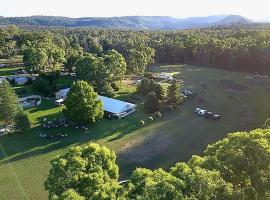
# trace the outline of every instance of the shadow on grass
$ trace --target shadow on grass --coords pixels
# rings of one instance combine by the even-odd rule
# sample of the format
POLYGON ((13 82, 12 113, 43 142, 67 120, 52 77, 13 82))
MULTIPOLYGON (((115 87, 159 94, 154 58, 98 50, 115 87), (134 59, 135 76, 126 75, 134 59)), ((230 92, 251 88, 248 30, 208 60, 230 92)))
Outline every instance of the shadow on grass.
MULTIPOLYGON (((87 131, 78 129, 71 127, 55 128, 47 130, 43 130, 40 126, 35 128, 28 134, 26 134, 23 138, 21 134, 18 141, 18 135, 11 135, 5 138, 0 142, 5 149, 7 155, 3 156, 1 163, 8 163, 17 161, 31 157, 36 156, 67 147, 73 145, 83 145, 91 141, 95 141, 104 138, 114 135, 117 131, 121 134, 113 138, 109 141, 114 141, 121 138, 135 130, 139 129, 140 125, 133 125, 138 123, 141 118, 141 114, 135 114, 119 120, 109 120, 103 119, 99 122, 95 124, 89 125, 87 131), (42 132, 51 135, 55 135, 58 133, 67 133, 69 137, 63 138, 55 138, 51 139, 45 138, 40 138, 39 135, 42 132), (14 145, 18 145, 18 147, 10 146, 8 145, 14 143, 14 145), (20 153, 16 155, 19 151, 20 153)), ((48 118, 52 118, 56 115, 46 117, 48 118)))

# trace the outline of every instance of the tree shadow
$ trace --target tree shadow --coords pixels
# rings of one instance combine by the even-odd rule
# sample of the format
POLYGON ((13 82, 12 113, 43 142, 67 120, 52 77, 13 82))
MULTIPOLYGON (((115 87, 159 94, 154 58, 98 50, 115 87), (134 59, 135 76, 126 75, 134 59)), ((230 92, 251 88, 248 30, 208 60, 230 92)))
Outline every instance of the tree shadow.
MULTIPOLYGON (((29 133, 22 135, 11 135, 6 137, 0 138, 0 145, 4 147, 6 152, 2 152, 3 155, 0 154, 1 163, 9 163, 14 162, 31 157, 33 157, 53 151, 62 149, 68 146, 77 145, 82 145, 87 143, 91 141, 95 141, 104 138, 114 135, 117 131, 121 134, 113 138, 109 141, 114 141, 121 138, 126 135, 139 128, 141 126, 137 126, 141 118, 139 113, 135 113, 122 119, 116 120, 108 120, 104 119, 94 124, 87 126, 88 130, 83 130, 78 128, 72 127, 68 127, 54 128, 46 130, 40 126, 35 128, 29 133), (45 133, 49 135, 57 135, 57 133, 65 133, 69 135, 64 138, 59 137, 55 137, 52 139, 46 138, 42 138, 38 135, 41 133, 45 133)), ((60 114, 54 114, 46 116, 47 119, 52 119, 60 114)), ((43 117, 39 118, 41 124, 43 120, 43 117)))

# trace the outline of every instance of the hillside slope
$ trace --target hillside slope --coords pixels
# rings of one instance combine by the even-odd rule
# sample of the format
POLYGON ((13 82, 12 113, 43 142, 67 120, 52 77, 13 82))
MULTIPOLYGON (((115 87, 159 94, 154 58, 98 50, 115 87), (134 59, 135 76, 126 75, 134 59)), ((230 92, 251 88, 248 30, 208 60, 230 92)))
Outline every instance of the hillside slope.
POLYGON ((0 17, 0 25, 10 25, 12 24, 20 26, 48 26, 71 27, 83 27, 106 28, 136 29, 157 29, 164 30, 181 29, 204 28, 219 25, 242 24, 250 24, 254 22, 241 16, 231 15, 228 16, 224 15, 215 15, 217 16, 199 17, 193 17, 182 19, 175 18, 171 17, 161 16, 131 16, 121 17, 99 18, 95 17, 79 18, 58 17, 50 16, 42 16, 20 17, 0 17))

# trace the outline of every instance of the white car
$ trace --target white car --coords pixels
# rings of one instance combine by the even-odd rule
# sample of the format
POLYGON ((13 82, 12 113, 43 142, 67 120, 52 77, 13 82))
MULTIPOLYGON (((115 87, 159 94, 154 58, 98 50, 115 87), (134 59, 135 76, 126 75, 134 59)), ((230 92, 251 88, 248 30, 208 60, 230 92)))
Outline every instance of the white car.
POLYGON ((0 135, 6 134, 7 133, 11 131, 7 128, 1 128, 0 131, 0 135))
POLYGON ((201 116, 205 116, 205 115, 207 112, 207 110, 199 109, 201 108, 197 108, 195 109, 195 113, 196 113, 201 116))

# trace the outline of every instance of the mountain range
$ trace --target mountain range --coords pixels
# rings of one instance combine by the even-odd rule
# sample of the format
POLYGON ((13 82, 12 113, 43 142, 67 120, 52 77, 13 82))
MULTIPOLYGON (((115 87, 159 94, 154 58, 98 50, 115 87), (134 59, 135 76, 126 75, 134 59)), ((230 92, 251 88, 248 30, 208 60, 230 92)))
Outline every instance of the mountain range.
POLYGON ((162 30, 174 30, 185 29, 204 28, 216 26, 223 26, 235 24, 250 24, 254 23, 253 21, 244 17, 237 15, 214 15, 216 16, 198 17, 191 17, 182 19, 170 17, 162 16, 137 16, 115 17, 111 17, 107 18, 99 17, 72 18, 65 17, 47 16, 41 16, 19 17, 0 17, 0 26, 11 25, 13 24, 19 26, 43 26, 48 27, 52 26, 63 27, 82 27, 105 28, 132 29, 143 30, 148 29, 153 30, 157 29, 162 30))

